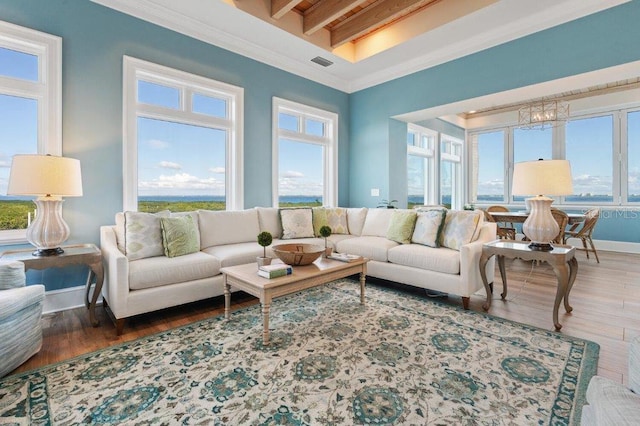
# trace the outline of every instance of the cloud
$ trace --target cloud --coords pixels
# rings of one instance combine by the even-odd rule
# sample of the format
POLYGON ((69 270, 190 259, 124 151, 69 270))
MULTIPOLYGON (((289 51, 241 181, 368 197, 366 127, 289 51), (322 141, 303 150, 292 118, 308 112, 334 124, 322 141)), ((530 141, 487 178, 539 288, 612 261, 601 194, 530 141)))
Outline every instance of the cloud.
POLYGON ((11 162, 10 161, 0 160, 0 168, 10 168, 11 164, 11 162))
POLYGON ((160 161, 162 162, 158 163, 158 166, 162 168, 179 170, 183 168, 182 167, 180 164, 172 162, 166 161, 160 161))
POLYGON ((177 173, 172 175, 161 175, 157 178, 152 180, 139 182, 139 188, 142 190, 203 190, 205 189, 214 191, 220 189, 224 190, 225 184, 224 180, 213 178, 202 178, 185 173, 177 173))
POLYGON ((156 139, 152 139, 147 141, 147 143, 151 148, 158 149, 165 149, 169 147, 169 143, 168 142, 156 139))
POLYGON ((301 172, 295 171, 287 171, 281 174, 281 178, 303 178, 304 176, 305 175, 301 172))
POLYGON ((213 168, 209 168, 208 171, 217 174, 225 174, 225 168, 223 167, 215 167, 213 168))

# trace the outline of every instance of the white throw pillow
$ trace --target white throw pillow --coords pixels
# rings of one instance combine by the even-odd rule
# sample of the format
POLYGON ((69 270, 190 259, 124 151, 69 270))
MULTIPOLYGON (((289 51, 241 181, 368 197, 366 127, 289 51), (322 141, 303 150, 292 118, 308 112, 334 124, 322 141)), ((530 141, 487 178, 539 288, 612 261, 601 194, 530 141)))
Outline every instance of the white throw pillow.
POLYGON ((279 213, 279 209, 274 207, 255 207, 258 213, 259 227, 261 232, 265 231, 270 232, 273 238, 281 238, 282 232, 282 228, 279 213))
POLYGON ((361 234, 363 236, 377 236, 386 238, 389 225, 391 221, 391 218, 395 209, 378 208, 374 208, 368 210, 361 234))
POLYGON ((313 223, 312 218, 312 208, 293 208, 291 209, 281 209, 280 214, 283 232, 282 239, 286 239, 307 238, 314 237, 313 223))
POLYGON ((417 212, 417 219, 411 242, 436 248, 440 246, 440 239, 444 226, 444 221, 446 214, 446 210, 442 209, 435 209, 433 210, 417 212))
POLYGON ((25 267, 23 262, 17 261, 0 260, 0 290, 24 287, 26 283, 25 267))
POLYGON ((246 209, 248 210, 226 211, 221 211, 199 210, 200 245, 202 250, 209 247, 236 243, 251 242, 257 241, 257 236, 260 232, 258 217, 258 213, 256 209, 246 209))
POLYGON ((162 241, 162 233, 160 223, 160 217, 170 217, 170 211, 166 210, 154 214, 148 213, 127 211, 124 215, 125 219, 125 254, 129 260, 133 260, 164 255, 164 249, 162 241))
POLYGON ((477 234, 480 224, 480 219, 483 214, 480 210, 468 211, 449 210, 446 215, 444 228, 441 240, 441 246, 453 249, 458 250, 464 245, 473 241, 477 234))
POLYGON ((368 212, 368 208, 364 207, 362 208, 347 208, 347 219, 349 234, 359 236, 361 235, 365 220, 368 212))

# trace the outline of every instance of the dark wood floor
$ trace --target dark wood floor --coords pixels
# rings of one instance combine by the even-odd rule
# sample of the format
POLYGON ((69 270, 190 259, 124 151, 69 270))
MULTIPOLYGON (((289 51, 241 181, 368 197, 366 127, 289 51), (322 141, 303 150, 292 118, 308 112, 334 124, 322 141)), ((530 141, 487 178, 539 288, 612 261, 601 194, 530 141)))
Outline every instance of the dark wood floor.
MULTIPOLYGON (((562 333, 594 341, 600 345, 599 374, 623 383, 627 382, 627 360, 629 340, 640 333, 640 255, 600 252, 600 265, 593 259, 587 260, 584 253, 578 253, 579 271, 570 299, 574 311, 570 314, 565 314, 561 306, 559 320, 563 324, 562 333)), ((95 328, 90 325, 87 312, 84 307, 43 316, 43 328, 44 340, 41 351, 14 372, 25 371, 105 347, 222 314, 224 306, 223 297, 218 297, 183 306, 138 316, 128 321, 123 334, 118 337, 103 308, 99 306, 96 311, 101 325, 95 328)), ((552 310, 556 287, 555 275, 548 265, 507 259, 507 273, 509 281, 509 293, 506 301, 500 300, 500 291, 495 292, 490 314, 553 331, 552 310)), ((243 293, 234 293, 232 298, 233 310, 256 303, 256 299, 243 293)), ((482 312, 483 297, 478 295, 471 298, 470 309, 482 312)), ((459 297, 451 296, 443 300, 453 305, 462 305, 459 297)), ((497 277, 497 289, 500 289, 500 281, 497 277)), ((408 291, 417 291, 412 288, 404 287, 408 291)), ((383 285, 394 284, 377 282, 383 285)))

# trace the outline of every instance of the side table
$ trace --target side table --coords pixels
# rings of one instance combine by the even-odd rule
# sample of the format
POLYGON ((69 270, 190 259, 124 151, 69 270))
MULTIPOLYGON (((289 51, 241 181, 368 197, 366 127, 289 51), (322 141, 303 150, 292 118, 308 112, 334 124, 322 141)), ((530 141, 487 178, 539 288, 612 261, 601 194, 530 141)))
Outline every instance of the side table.
POLYGON ((54 267, 58 268, 71 265, 82 264, 87 265, 90 269, 86 282, 84 302, 86 307, 89 311, 90 321, 94 327, 99 325, 99 321, 96 319, 95 310, 97 299, 101 292, 104 278, 104 273, 102 261, 102 255, 100 250, 95 244, 80 244, 76 245, 63 246, 64 253, 52 256, 32 256, 33 248, 21 250, 11 250, 0 253, 0 259, 9 260, 15 260, 23 262, 25 266, 25 270, 31 269, 40 270, 54 267), (89 298, 90 290, 94 276, 96 282, 94 290, 90 301, 89 298))
POLYGON ((560 303, 563 298, 566 312, 571 312, 573 308, 569 304, 568 297, 577 275, 578 265, 575 255, 575 246, 554 245, 552 251, 541 251, 529 249, 529 242, 502 240, 497 240, 483 245, 482 253, 479 263, 480 272, 487 295, 487 299, 482 308, 487 312, 491 305, 492 293, 487 281, 485 268, 488 261, 492 256, 496 255, 503 284, 502 300, 507 297, 507 281, 504 261, 505 257, 511 259, 519 258, 526 261, 544 261, 551 265, 557 278, 557 288, 553 311, 553 322, 557 332, 563 327, 558 320, 558 312, 560 303))

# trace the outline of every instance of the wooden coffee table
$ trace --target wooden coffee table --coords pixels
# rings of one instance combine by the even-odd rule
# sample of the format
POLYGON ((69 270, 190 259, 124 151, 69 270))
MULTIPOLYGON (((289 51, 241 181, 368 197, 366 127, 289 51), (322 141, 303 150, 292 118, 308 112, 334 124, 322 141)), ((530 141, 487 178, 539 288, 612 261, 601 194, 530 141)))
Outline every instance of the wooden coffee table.
POLYGON ((324 258, 320 258, 311 264, 304 266, 294 266, 291 275, 271 279, 263 278, 257 274, 258 267, 256 263, 221 268, 224 281, 225 309, 225 319, 230 319, 230 310, 231 286, 244 291, 260 299, 263 319, 263 345, 269 345, 269 313, 272 299, 328 283, 337 279, 343 278, 359 273, 360 291, 360 303, 364 305, 365 297, 366 265, 369 259, 363 258, 350 262, 343 262, 324 258))

